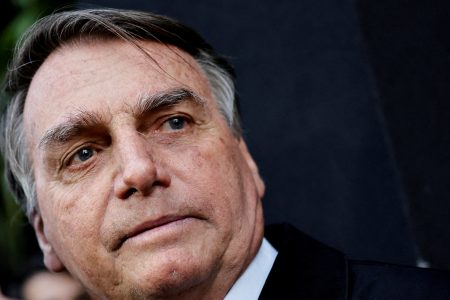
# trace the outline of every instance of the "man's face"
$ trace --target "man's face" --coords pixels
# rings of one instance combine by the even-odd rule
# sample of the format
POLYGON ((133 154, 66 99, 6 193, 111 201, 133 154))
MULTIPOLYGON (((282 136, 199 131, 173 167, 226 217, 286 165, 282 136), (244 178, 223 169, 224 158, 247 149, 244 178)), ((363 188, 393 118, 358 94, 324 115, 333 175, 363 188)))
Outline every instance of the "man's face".
POLYGON ((243 141, 233 136, 218 108, 206 79, 193 58, 174 47, 150 42, 141 43, 152 59, 129 44, 119 41, 85 43, 63 47, 50 55, 33 78, 26 101, 24 113, 25 131, 33 165, 39 210, 34 222, 47 267, 56 271, 66 268, 85 285, 92 295, 99 298, 137 298, 150 295, 176 295, 183 292, 212 297, 222 297, 257 252, 262 237, 263 223, 260 199, 264 192, 264 186, 243 141))

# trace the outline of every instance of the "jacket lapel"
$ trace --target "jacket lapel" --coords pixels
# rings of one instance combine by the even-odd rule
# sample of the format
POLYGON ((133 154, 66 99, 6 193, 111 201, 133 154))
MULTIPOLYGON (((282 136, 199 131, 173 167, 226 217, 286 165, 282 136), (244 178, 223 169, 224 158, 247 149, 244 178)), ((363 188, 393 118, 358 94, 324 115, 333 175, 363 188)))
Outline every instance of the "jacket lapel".
POLYGON ((271 225, 266 228, 265 236, 278 252, 278 255, 263 289, 259 299, 324 299, 328 300, 337 299, 347 299, 348 290, 347 285, 347 278, 348 268, 345 256, 337 250, 330 248, 307 236, 288 224, 271 225))

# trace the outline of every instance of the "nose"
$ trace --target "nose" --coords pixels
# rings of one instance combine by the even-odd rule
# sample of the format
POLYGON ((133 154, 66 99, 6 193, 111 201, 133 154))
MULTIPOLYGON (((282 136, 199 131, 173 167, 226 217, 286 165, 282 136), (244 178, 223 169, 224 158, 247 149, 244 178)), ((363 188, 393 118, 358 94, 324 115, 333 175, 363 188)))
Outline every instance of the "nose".
POLYGON ((160 163, 156 162, 154 158, 155 154, 152 154, 148 143, 143 136, 136 132, 128 135, 121 140, 116 141, 116 147, 119 165, 119 172, 115 181, 114 190, 116 197, 123 200, 127 199, 133 195, 138 194, 142 196, 148 196, 156 186, 161 186, 166 187, 170 185, 170 178, 160 163))

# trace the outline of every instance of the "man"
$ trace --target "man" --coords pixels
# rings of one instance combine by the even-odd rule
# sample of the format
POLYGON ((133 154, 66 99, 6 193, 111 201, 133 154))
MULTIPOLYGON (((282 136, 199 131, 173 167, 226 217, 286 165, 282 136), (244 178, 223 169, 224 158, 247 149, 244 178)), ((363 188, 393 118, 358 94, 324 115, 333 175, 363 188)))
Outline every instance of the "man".
POLYGON ((47 268, 56 272, 67 270, 82 283, 94 299, 271 299, 277 298, 306 299, 363 299, 367 295, 383 295, 382 299, 422 299, 425 295, 431 299, 450 298, 450 277, 442 272, 427 272, 381 265, 370 266, 346 260, 342 254, 308 238, 286 225, 266 231, 269 242, 263 238, 264 233, 261 201, 265 187, 241 134, 236 106, 232 68, 207 43, 192 30, 170 19, 147 13, 112 10, 85 10, 54 14, 40 21, 32 27, 20 44, 7 77, 6 89, 12 97, 5 119, 3 148, 10 185, 16 197, 22 204, 35 229, 47 268))

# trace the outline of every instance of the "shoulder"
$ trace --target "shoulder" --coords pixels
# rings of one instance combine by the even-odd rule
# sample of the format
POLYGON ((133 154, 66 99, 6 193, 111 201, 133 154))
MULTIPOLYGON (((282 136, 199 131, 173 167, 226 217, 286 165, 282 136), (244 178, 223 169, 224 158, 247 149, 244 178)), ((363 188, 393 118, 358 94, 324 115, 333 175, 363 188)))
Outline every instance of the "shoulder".
POLYGON ((348 279, 352 296, 351 299, 446 299, 450 299, 450 272, 441 270, 427 269, 422 269, 414 267, 402 266, 375 262, 348 260, 349 277, 348 279))
POLYGON ((288 224, 277 224, 266 227, 265 236, 272 245, 278 252, 277 257, 261 294, 260 299, 275 299, 282 295, 284 299, 345 299, 346 283, 346 260, 344 255, 338 251, 319 242, 310 237, 288 224))
MULTIPOLYGON (((288 224, 280 224, 267 227, 265 236, 278 252, 277 258, 261 295, 278 295, 282 289, 284 295, 288 295, 287 299, 296 299, 300 296, 304 299, 345 299, 360 300, 391 299, 400 300, 431 299, 435 300, 450 299, 450 272, 374 262, 353 260, 334 248, 329 247, 301 232, 288 224)), ((263 297, 260 299, 273 299, 270 297, 263 297)))

